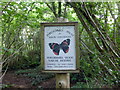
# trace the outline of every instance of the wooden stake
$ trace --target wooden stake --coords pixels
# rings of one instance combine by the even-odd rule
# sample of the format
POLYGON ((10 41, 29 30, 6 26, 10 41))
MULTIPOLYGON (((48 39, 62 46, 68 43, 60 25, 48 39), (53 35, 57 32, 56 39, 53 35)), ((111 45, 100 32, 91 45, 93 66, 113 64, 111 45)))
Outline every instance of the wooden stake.
POLYGON ((56 88, 70 88, 70 74, 68 73, 57 73, 56 76, 56 88))

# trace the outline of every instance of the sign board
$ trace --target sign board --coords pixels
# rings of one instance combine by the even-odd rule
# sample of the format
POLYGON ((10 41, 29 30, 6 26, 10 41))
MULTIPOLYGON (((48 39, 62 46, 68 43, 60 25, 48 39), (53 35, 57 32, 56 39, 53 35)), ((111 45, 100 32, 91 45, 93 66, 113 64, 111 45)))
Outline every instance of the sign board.
POLYGON ((62 71, 66 72, 67 71, 76 71, 77 69, 77 65, 79 57, 78 54, 78 49, 79 51, 78 44, 78 37, 77 22, 58 22, 56 23, 41 23, 42 27, 41 38, 42 39, 41 46, 42 44, 41 49, 42 49, 41 52, 42 55, 41 56, 43 67, 44 71, 51 71, 55 72, 62 71))

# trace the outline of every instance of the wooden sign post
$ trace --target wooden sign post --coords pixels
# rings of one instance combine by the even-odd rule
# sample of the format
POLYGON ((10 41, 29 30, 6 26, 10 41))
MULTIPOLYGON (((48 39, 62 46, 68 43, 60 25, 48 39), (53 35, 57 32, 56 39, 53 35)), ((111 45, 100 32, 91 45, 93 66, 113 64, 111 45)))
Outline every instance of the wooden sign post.
POLYGON ((78 45, 79 40, 78 36, 79 33, 77 27, 78 23, 76 22, 55 22, 53 23, 41 23, 42 28, 41 31, 41 64, 43 69, 42 72, 52 73, 56 73, 56 88, 70 88, 70 74, 68 73, 77 73, 79 72, 78 67, 79 69, 79 43, 78 45))
POLYGON ((56 76, 56 88, 70 88, 70 74, 68 73, 57 73, 56 76))

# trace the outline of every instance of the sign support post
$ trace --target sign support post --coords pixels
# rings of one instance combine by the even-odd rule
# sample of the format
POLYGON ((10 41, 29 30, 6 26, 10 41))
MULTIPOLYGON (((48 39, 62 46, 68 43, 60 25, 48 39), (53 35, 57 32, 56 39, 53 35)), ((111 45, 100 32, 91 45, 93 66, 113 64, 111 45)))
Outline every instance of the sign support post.
POLYGON ((70 88, 70 73, 56 73, 56 88, 70 88))
MULTIPOLYGON (((70 73, 56 73, 56 88, 70 88, 70 73)), ((66 20, 63 18, 64 19, 58 18, 58 22, 67 22, 67 20, 66 20)))

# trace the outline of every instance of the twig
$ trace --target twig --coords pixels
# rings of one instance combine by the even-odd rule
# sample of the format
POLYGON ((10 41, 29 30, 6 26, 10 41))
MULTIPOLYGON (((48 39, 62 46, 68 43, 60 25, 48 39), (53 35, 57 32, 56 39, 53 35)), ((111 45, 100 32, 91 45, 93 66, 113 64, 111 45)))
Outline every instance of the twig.
POLYGON ((94 54, 94 52, 92 52, 84 42, 81 38, 81 42, 84 47, 92 54, 94 54))
MULTIPOLYGON (((2 79, 6 73, 8 69, 8 64, 6 68, 6 69, 2 75, 1 77, 0 75, 0 80, 2 80, 2 79)), ((1 71, 0 73, 2 73, 1 71)))
POLYGON ((11 1, 7 3, 3 9, 2 12, 3 14, 3 12, 8 6, 11 2, 11 1))
POLYGON ((84 3, 84 8, 86 12, 92 23, 95 28, 95 29, 98 33, 101 38, 102 36, 101 40, 105 42, 105 43, 112 52, 116 57, 120 58, 119 54, 115 51, 111 45, 107 42, 107 40, 100 30, 96 23, 94 21, 86 7, 84 3))
POLYGON ((89 84, 88 83, 87 78, 84 72, 82 73, 84 74, 87 84, 88 88, 90 88, 89 84))
POLYGON ((18 51, 14 53, 5 59, 2 63, 2 64, 6 62, 9 58, 16 54, 24 45, 24 43, 18 50, 18 51))
POLYGON ((52 7, 47 3, 46 2, 47 5, 51 10, 56 18, 57 18, 57 14, 56 13, 54 4, 52 3, 53 6, 52 7))
POLYGON ((58 5, 58 17, 61 17, 61 2, 59 2, 58 5))

